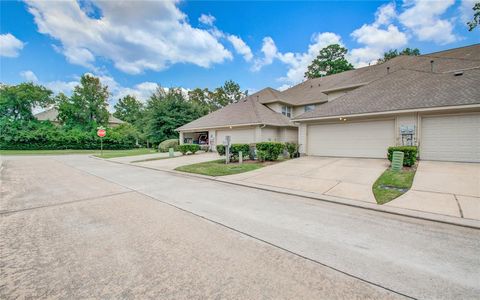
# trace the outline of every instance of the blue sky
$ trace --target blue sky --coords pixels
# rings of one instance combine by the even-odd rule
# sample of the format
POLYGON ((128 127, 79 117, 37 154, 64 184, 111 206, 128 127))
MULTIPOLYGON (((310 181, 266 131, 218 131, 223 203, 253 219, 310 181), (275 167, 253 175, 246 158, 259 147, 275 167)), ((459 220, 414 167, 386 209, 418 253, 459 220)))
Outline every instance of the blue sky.
POLYGON ((111 88, 113 102, 119 97, 130 93, 145 99, 157 83, 165 87, 182 87, 188 89, 199 87, 215 88, 230 78, 252 92, 268 86, 282 89, 301 82, 306 67, 321 48, 331 43, 340 43, 349 49, 348 58, 357 68, 372 63, 385 51, 396 48, 417 47, 424 53, 473 44, 480 42, 479 30, 468 32, 465 22, 471 18, 474 0, 455 1, 451 0, 433 1, 416 0, 400 1, 331 1, 285 2, 179 1, 112 1, 1 1, 1 24, 0 36, 1 82, 11 84, 29 80, 44 84, 56 92, 63 91, 68 93, 83 73, 93 73, 111 88))

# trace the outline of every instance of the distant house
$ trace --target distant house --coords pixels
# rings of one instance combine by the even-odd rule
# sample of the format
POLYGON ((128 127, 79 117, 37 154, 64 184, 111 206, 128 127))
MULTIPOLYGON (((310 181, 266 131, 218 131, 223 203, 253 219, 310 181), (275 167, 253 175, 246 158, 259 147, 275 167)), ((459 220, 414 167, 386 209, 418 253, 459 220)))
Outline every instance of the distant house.
MULTIPOLYGON (((59 124, 58 115, 58 111, 56 108, 52 108, 34 115, 36 119, 43 121, 47 120, 55 124, 59 124)), ((125 123, 125 122, 117 118, 110 114, 109 113, 108 127, 112 128, 120 125, 121 124, 125 123)))
POLYGON ((471 162, 480 162, 480 43, 470 46, 417 56, 398 56, 384 63, 308 80, 284 91, 266 88, 241 100, 178 128, 181 143, 199 143, 199 137, 207 134, 210 147, 215 151, 215 145, 223 143, 225 136, 230 135, 232 143, 254 143, 262 141, 297 141, 302 154, 322 156, 385 158, 387 147, 398 145, 419 145, 420 159, 471 162))

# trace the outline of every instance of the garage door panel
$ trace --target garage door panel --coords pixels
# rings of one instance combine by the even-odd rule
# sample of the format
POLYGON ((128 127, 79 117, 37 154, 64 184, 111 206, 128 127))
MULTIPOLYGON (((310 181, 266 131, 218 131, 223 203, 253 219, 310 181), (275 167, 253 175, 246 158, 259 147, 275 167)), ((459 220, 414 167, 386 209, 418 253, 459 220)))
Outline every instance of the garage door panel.
POLYGON ((388 147, 394 145, 394 120, 387 120, 385 121, 357 122, 358 123, 343 123, 319 125, 311 125, 308 127, 307 138, 308 148, 307 150, 309 155, 351 157, 385 158, 388 147))
POLYGON ((217 131, 217 142, 218 144, 222 144, 225 139, 226 135, 231 137, 231 143, 251 143, 255 142, 255 131, 252 127, 251 129, 239 129, 225 130, 221 130, 217 131))
POLYGON ((422 130, 420 148, 420 158, 427 160, 455 161, 466 162, 480 162, 480 114, 470 114, 468 115, 454 115, 448 116, 426 117, 422 118, 422 130))

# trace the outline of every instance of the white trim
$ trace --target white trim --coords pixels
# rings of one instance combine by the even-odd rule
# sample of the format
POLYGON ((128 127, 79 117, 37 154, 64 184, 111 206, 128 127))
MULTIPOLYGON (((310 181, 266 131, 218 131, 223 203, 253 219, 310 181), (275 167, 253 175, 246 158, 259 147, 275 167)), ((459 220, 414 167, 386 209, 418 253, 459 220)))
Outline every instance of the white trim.
POLYGON ((254 126, 263 125, 267 126, 282 127, 289 127, 296 128, 299 126, 297 125, 292 123, 291 125, 281 125, 265 123, 248 123, 244 124, 226 125, 216 126, 202 127, 196 128, 180 129, 176 129, 174 130, 179 132, 181 131, 185 132, 203 130, 215 129, 224 128, 229 129, 237 127, 254 126))
POLYGON ((323 117, 317 117, 301 119, 293 119, 292 122, 302 122, 320 120, 330 119, 347 118, 359 117, 368 116, 376 116, 393 114, 406 113, 422 112, 437 111, 441 111, 455 109, 457 109, 480 108, 480 104, 471 104, 467 105, 447 106, 440 107, 428 108, 421 108, 413 109, 399 110, 379 112, 344 115, 329 116, 323 117))

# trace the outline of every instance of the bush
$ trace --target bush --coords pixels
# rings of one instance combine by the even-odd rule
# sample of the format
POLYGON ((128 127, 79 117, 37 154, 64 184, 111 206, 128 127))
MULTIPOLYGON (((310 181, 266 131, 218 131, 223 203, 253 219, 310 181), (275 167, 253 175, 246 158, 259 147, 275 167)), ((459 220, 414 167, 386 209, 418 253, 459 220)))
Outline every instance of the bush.
MULTIPOLYGON (((74 149, 100 149, 100 139, 96 134, 96 129, 74 128, 69 129, 54 125, 48 121, 13 121, 4 119, 0 121, 0 149, 29 150, 51 150, 74 149)), ((115 128, 107 128, 107 135, 103 139, 103 149, 130 149, 135 147, 138 136, 138 132, 129 124, 123 124, 115 128)))
POLYGON ((239 153, 241 150, 243 158, 247 158, 248 157, 250 152, 250 148, 249 144, 231 144, 230 151, 230 153, 235 161, 239 159, 239 153))
POLYGON ((267 159, 266 158, 267 152, 262 150, 257 150, 256 152, 258 161, 263 162, 267 159))
POLYGON ((200 150, 200 146, 196 144, 183 144, 178 146, 178 151, 179 151, 184 155, 190 152, 193 154, 200 150))
POLYGON ((198 151, 200 150, 200 146, 196 144, 190 144, 190 149, 189 149, 192 154, 194 154, 198 151))
POLYGON ((285 148, 285 144, 277 142, 262 142, 256 144, 257 154, 258 156, 258 150, 263 151, 265 151, 265 160, 269 161, 273 161, 278 159, 278 156, 282 153, 285 148))
POLYGON ((389 147, 388 150, 387 156, 390 162, 391 160, 392 162, 393 152, 396 151, 400 151, 404 153, 404 158, 403 165, 406 166, 410 167, 414 165, 417 159, 418 152, 418 148, 415 146, 397 146, 393 147, 389 147))
POLYGON ((178 147, 179 143, 178 139, 167 139, 169 140, 165 140, 159 144, 158 148, 159 152, 168 152, 169 150, 169 148, 174 148, 174 150, 178 147))
POLYGON ((216 146, 217 153, 221 156, 225 155, 225 146, 222 144, 216 146))
POLYGON ((285 143, 286 150, 288 151, 290 159, 291 158, 298 157, 298 155, 299 145, 296 143, 292 143, 286 142, 288 143, 285 143))

